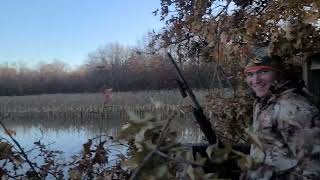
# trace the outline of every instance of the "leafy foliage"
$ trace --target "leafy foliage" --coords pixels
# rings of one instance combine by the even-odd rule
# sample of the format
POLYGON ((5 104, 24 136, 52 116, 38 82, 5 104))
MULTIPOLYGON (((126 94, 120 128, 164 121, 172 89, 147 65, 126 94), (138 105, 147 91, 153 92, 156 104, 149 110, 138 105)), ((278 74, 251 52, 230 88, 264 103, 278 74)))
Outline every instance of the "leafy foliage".
POLYGON ((213 124, 215 130, 219 137, 225 142, 233 144, 242 143, 247 143, 248 137, 246 136, 245 129, 249 127, 252 122, 252 108, 253 100, 249 93, 244 89, 235 91, 238 92, 233 96, 229 97, 221 96, 220 91, 213 92, 207 96, 206 110, 211 113, 211 117, 213 124))
POLYGON ((128 122, 124 127, 121 137, 127 137, 131 145, 129 159, 122 164, 133 169, 130 179, 200 179, 238 178, 240 174, 240 169, 248 169, 253 163, 250 157, 245 154, 233 149, 232 145, 226 142, 223 148, 219 148, 215 145, 206 147, 204 146, 197 150, 181 144, 177 142, 175 128, 171 126, 171 121, 177 116, 177 111, 171 111, 164 120, 147 115, 143 117, 139 117, 133 113, 129 113, 130 120, 128 122))
POLYGON ((287 1, 281 0, 277 1, 271 0, 253 1, 255 0, 229 0, 225 1, 209 0, 200 1, 162 0, 159 15, 161 19, 166 25, 162 31, 154 35, 154 40, 151 46, 158 46, 158 48, 166 48, 171 46, 175 46, 179 56, 183 58, 188 58, 193 59, 200 55, 207 60, 222 64, 225 69, 231 68, 235 65, 240 67, 244 65, 246 60, 254 53, 252 50, 256 46, 268 44, 268 53, 280 55, 284 57, 291 63, 298 54, 301 58, 297 62, 301 64, 304 57, 319 51, 320 38, 319 27, 319 20, 320 16, 319 11, 320 5, 319 1, 315 0, 294 1, 294 0, 287 1))

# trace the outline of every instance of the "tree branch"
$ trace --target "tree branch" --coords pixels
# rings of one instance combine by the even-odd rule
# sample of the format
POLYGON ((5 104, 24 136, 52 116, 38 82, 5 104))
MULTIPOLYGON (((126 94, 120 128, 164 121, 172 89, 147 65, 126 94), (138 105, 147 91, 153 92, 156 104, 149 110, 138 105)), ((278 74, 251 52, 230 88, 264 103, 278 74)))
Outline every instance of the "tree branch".
POLYGON ((152 157, 156 152, 157 150, 157 148, 155 149, 148 154, 143 160, 141 164, 135 169, 129 180, 134 180, 136 179, 138 175, 141 170, 145 165, 152 157))
POLYGON ((231 0, 227 0, 227 3, 224 7, 217 15, 213 17, 213 18, 215 21, 217 17, 218 18, 223 12, 227 12, 229 6, 231 2, 231 0))
POLYGON ((179 163, 183 163, 195 166, 204 167, 204 165, 191 161, 188 160, 178 159, 173 158, 164 153, 160 151, 156 151, 156 154, 160 155, 160 156, 165 158, 179 163))
POLYGON ((32 170, 37 174, 37 178, 40 179, 40 176, 39 175, 32 164, 32 163, 28 158, 27 154, 26 154, 21 146, 12 136, 2 121, 3 120, 6 118, 2 115, 0 115, 1 117, 0 124, 5 131, 8 135, 10 138, 15 144, 19 149, 25 159, 32 170))

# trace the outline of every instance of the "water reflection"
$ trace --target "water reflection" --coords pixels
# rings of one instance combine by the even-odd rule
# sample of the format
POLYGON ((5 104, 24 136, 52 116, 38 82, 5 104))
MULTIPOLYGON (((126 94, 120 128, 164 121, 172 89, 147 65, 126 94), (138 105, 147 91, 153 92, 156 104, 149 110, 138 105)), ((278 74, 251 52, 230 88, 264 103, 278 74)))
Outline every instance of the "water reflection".
MULTIPOLYGON (((8 128, 16 132, 15 138, 24 149, 26 152, 35 147, 33 143, 40 140, 43 143, 47 145, 46 148, 50 150, 59 150, 64 152, 57 158, 62 161, 70 161, 73 155, 80 154, 84 144, 90 139, 94 139, 95 140, 94 144, 98 144, 99 136, 103 135, 115 137, 119 134, 120 128, 125 122, 125 120, 119 117, 110 119, 112 118, 104 119, 100 118, 83 120, 85 119, 23 119, 19 118, 6 120, 4 123, 8 128)), ((201 132, 192 121, 192 117, 188 116, 177 118, 173 121, 171 127, 178 132, 178 140, 182 143, 198 142, 202 140, 201 132)), ((126 146, 112 146, 111 141, 107 141, 106 146, 110 148, 109 161, 115 160, 116 156, 114 155, 121 153, 126 154, 126 146)), ((43 164, 38 156, 38 153, 28 153, 29 158, 38 163, 43 164)), ((3 130, 0 130, 0 136, 9 140, 9 136, 5 134, 3 130)), ((67 174, 65 169, 63 174, 67 174)))
MULTIPOLYGON (((62 121, 58 119, 56 120, 52 119, 48 120, 37 119, 39 120, 15 119, 11 120, 4 121, 4 124, 10 129, 16 132, 16 134, 14 137, 20 144, 20 145, 26 149, 30 149, 34 146, 32 142, 40 141, 46 144, 51 144, 47 147, 54 150, 63 150, 66 157, 70 156, 78 152, 82 149, 82 145, 89 139, 96 137, 100 135, 116 136, 122 123, 119 119, 111 121, 103 120, 105 121, 97 120, 89 120, 85 122, 83 121, 68 119, 62 121)), ((0 132, 0 136, 9 139, 2 129, 0 132)))
MULTIPOLYGON (((41 140, 43 142, 52 144, 49 146, 60 150, 63 149, 68 156, 78 150, 79 151, 84 143, 89 139, 102 135, 106 135, 116 137, 119 133, 121 126, 127 121, 119 116, 120 117, 116 117, 105 119, 100 118, 90 119, 25 119, 17 118, 4 120, 4 122, 7 128, 14 130, 16 133, 15 139, 25 148, 30 148, 33 146, 33 142, 41 140)), ((172 129, 178 132, 178 138, 179 142, 184 143, 199 142, 203 140, 201 132, 191 116, 186 116, 184 117, 179 117, 175 118, 171 125, 172 129)), ((0 130, 0 136, 6 137, 3 130, 0 130)))

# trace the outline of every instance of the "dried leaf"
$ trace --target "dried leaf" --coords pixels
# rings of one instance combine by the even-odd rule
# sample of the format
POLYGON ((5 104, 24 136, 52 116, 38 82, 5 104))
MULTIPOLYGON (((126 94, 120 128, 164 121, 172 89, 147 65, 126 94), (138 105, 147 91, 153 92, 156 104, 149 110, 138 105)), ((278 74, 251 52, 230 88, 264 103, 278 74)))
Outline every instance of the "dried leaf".
POLYGON ((103 176, 99 175, 101 176, 98 176, 96 180, 113 180, 113 174, 104 174, 103 176))
POLYGON ((80 174, 79 170, 75 169, 73 169, 69 171, 69 179, 72 180, 81 180, 81 172, 80 174))
POLYGON ((315 13, 313 14, 309 14, 304 17, 304 22, 306 23, 313 24, 311 23, 316 23, 319 19, 319 17, 320 19, 319 14, 315 13))
POLYGON ((6 180, 7 179, 6 176, 6 171, 4 170, 0 167, 0 179, 2 180, 6 180))
POLYGON ((8 143, 4 142, 0 142, 0 160, 4 159, 8 159, 12 154, 12 146, 8 143))
POLYGON ((14 136, 16 135, 16 132, 15 131, 11 129, 7 129, 7 131, 5 132, 7 135, 14 136))
POLYGON ((96 151, 95 155, 93 159, 93 163, 97 163, 101 165, 102 164, 108 163, 108 159, 107 152, 104 147, 104 145, 106 141, 102 141, 104 142, 100 142, 96 150, 96 151))
POLYGON ((92 141, 90 138, 87 143, 83 144, 83 158, 87 156, 91 157, 91 149, 92 141))
POLYGON ((17 155, 10 157, 11 162, 16 166, 20 166, 24 161, 22 157, 18 155, 17 155))
POLYGON ((39 175, 36 171, 30 170, 26 172, 27 178, 28 179, 32 180, 39 179, 39 175))

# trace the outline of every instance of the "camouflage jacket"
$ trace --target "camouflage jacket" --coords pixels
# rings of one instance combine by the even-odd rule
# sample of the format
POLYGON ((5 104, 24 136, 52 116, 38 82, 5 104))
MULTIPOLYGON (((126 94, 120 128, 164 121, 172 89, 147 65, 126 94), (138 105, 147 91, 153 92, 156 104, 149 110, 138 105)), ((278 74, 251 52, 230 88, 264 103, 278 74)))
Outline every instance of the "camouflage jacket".
POLYGON ((261 164, 257 168, 249 171, 246 178, 251 180, 256 179, 300 179, 320 179, 320 125, 319 110, 314 106, 303 96, 297 93, 295 87, 270 96, 266 101, 256 100, 254 108, 252 131, 258 142, 251 146, 250 154, 254 161, 261 164))

